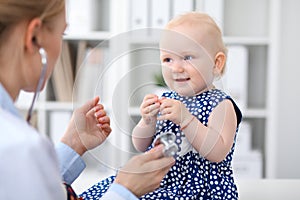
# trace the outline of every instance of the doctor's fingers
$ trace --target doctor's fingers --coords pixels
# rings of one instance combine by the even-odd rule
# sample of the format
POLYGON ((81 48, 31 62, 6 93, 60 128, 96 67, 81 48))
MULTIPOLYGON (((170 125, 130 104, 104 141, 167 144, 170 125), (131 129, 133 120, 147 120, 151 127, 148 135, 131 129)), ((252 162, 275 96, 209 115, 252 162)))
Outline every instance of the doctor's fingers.
POLYGON ((161 158, 147 162, 143 167, 144 172, 147 172, 157 174, 153 176, 161 176, 161 178, 169 171, 170 167, 174 165, 175 161, 173 157, 161 157, 161 158))
POLYGON ((100 129, 102 133, 102 135, 103 133, 105 137, 108 137, 110 134, 112 130, 109 124, 97 124, 97 125, 100 129))
POLYGON ((99 124, 106 124, 110 125, 110 118, 109 117, 105 115, 106 116, 98 117, 97 116, 97 120, 99 124))
POLYGON ((106 111, 102 109, 100 110, 99 110, 96 112, 94 114, 97 119, 107 116, 108 118, 106 111))
POLYGON ((95 112, 99 111, 100 110, 104 110, 104 105, 99 103, 100 104, 98 104, 93 107, 94 108, 90 110, 93 110, 95 112))
POLYGON ((97 96, 91 100, 88 101, 83 105, 75 110, 76 113, 82 113, 87 114, 91 109, 92 111, 94 107, 97 106, 100 100, 100 98, 101 97, 97 96))

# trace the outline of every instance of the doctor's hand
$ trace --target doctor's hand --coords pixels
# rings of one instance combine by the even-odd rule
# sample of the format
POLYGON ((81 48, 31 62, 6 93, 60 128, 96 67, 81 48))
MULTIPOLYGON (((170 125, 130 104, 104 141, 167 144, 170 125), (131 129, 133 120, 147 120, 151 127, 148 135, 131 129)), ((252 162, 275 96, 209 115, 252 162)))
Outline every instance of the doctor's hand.
POLYGON ((174 165, 175 161, 173 157, 163 157, 163 145, 159 145, 144 154, 137 155, 131 158, 122 169, 120 169, 118 173, 114 182, 124 186, 125 187, 138 197, 139 197, 158 188, 162 179, 167 173, 172 165, 174 165))
POLYGON ((90 150, 98 146, 103 143, 103 142, 108 136, 111 132, 110 122, 110 118, 106 114, 106 113, 102 104, 99 104, 99 97, 95 97, 94 99, 89 101, 81 107, 75 110, 68 126, 66 132, 60 141, 69 146, 74 150, 80 155, 82 155, 88 150, 90 150))

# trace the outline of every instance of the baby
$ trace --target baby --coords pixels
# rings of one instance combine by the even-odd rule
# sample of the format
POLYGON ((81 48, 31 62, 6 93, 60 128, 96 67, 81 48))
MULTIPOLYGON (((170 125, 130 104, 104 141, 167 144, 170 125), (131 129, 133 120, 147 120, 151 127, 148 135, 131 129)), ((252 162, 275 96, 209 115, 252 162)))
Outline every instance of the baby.
POLYGON ((206 14, 197 12, 190 12, 173 19, 167 24, 160 40, 160 58, 162 66, 162 74, 167 85, 172 91, 166 92, 160 97, 154 94, 149 94, 145 96, 140 108, 142 118, 133 130, 132 139, 135 148, 140 151, 145 151, 150 149, 154 146, 153 141, 166 132, 171 133, 175 136, 175 142, 178 146, 178 152, 176 156, 176 163, 162 181, 160 187, 153 192, 144 195, 141 199, 238 199, 237 187, 234 182, 231 163, 234 150, 236 135, 242 114, 232 98, 221 90, 215 88, 213 84, 214 79, 219 77, 224 73, 227 51, 222 39, 222 33, 212 18, 206 14))

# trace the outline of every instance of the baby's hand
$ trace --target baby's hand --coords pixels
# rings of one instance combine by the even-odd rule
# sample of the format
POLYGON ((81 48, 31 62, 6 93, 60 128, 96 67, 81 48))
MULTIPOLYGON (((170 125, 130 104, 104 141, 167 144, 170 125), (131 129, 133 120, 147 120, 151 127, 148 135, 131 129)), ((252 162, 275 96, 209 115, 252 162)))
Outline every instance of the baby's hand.
POLYGON ((192 114, 191 114, 183 103, 179 101, 174 99, 163 98, 161 99, 160 100, 161 104, 160 107, 160 111, 161 115, 158 118, 158 120, 169 120, 176 124, 181 126, 181 125, 185 124, 185 121, 190 119, 192 116, 192 114))
POLYGON ((159 111, 160 106, 160 102, 157 95, 153 94, 149 94, 145 96, 142 103, 140 107, 140 110, 142 117, 146 124, 155 123, 157 119, 157 115, 159 111))

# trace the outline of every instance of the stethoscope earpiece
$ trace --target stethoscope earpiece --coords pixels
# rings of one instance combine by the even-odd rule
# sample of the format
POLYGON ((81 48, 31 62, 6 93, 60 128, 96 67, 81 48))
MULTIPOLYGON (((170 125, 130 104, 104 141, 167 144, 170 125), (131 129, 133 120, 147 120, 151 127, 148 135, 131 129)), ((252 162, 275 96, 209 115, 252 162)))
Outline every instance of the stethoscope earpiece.
POLYGON ((40 47, 39 52, 41 56, 41 61, 43 65, 46 65, 47 63, 47 55, 45 50, 43 49, 45 48, 41 48, 40 47))

